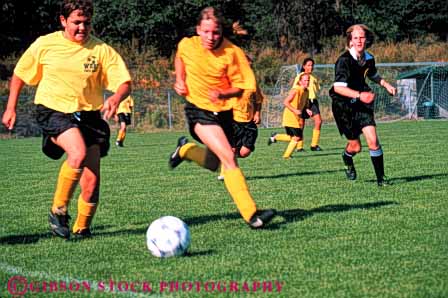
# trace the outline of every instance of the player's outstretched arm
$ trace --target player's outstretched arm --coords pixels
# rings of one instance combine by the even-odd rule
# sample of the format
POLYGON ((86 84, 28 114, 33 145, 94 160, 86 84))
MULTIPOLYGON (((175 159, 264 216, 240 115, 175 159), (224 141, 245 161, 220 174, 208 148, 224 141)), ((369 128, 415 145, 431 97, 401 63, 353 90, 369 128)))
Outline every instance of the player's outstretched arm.
POLYGON ((101 111, 103 114, 104 119, 107 120, 113 117, 116 113, 118 106, 122 100, 123 100, 128 97, 131 91, 131 82, 128 81, 120 85, 115 93, 111 96, 106 99, 102 108, 101 111))
POLYGON ((188 94, 188 90, 187 86, 185 82, 186 77, 185 66, 181 58, 177 56, 175 58, 175 70, 176 80, 174 86, 175 91, 181 96, 185 96, 188 94))
POLYGON ((393 97, 396 93, 396 88, 383 79, 380 81, 380 85, 388 91, 388 93, 392 95, 393 97))
POLYGON ((16 119, 16 109, 18 101, 19 96, 22 89, 25 84, 24 81, 14 74, 13 75, 10 84, 10 90, 7 105, 4 113, 2 118, 2 122, 8 130, 12 130, 14 126, 16 119))
POLYGON ((301 115, 301 111, 295 108, 291 105, 292 100, 293 100, 297 93, 297 91, 293 89, 292 89, 289 93, 287 97, 285 99, 283 103, 285 107, 289 109, 290 111, 299 116, 301 115))

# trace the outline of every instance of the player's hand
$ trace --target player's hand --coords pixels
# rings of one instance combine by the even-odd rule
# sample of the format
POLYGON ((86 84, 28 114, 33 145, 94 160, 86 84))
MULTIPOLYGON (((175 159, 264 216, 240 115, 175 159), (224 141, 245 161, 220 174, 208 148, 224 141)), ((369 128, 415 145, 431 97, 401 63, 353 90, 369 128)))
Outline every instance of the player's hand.
POLYGON ((369 104, 373 102, 375 98, 375 94, 371 92, 361 92, 360 95, 360 101, 364 103, 369 104))
POLYGON ((14 126, 16 119, 16 111, 11 109, 6 109, 3 115, 2 120, 3 125, 9 130, 12 130, 14 126))
POLYGON ((313 117, 313 113, 311 109, 306 109, 307 114, 311 117, 312 115, 313 117))
POLYGON ((396 93, 396 88, 394 87, 390 84, 386 82, 383 85, 383 87, 388 91, 389 95, 390 93, 393 97, 396 93))
POLYGON ((216 103, 220 101, 220 92, 217 90, 210 90, 209 93, 209 98, 212 103, 216 103))
POLYGON ((255 113, 253 117, 253 119, 254 123, 258 125, 260 122, 261 121, 259 113, 255 113))
POLYGON ((185 81, 180 80, 176 80, 175 85, 174 83, 174 88, 177 94, 181 96, 186 96, 188 93, 188 89, 186 83, 185 85, 185 81))
POLYGON ((107 120, 115 116, 118 108, 119 102, 119 96, 115 94, 106 99, 101 110, 104 119, 107 120))

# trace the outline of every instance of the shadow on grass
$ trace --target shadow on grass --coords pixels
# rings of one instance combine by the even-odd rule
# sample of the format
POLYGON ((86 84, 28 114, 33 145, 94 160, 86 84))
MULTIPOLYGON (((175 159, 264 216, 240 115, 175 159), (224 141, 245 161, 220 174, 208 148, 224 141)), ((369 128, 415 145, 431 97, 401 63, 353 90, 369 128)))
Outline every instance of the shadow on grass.
MULTIPOLYGON (((12 245, 31 244, 36 243, 41 240, 45 239, 58 238, 49 231, 45 233, 34 234, 12 235, 0 237, 0 245, 12 245)), ((95 226, 94 232, 94 236, 102 233, 95 233, 96 231, 100 230, 104 230, 110 227, 108 226, 95 226)), ((88 238, 78 238, 72 235, 69 241, 80 241, 90 239, 88 238)), ((61 239, 62 242, 66 240, 61 239)))
MULTIPOLYGON (((398 183, 407 182, 411 182, 425 180, 429 180, 437 178, 441 178, 448 177, 448 173, 440 173, 436 174, 426 175, 415 176, 395 177, 389 177, 389 179, 393 184, 398 183)), ((371 182, 376 182, 376 180, 368 180, 371 182)))
POLYGON ((250 176, 246 177, 246 180, 267 179, 273 179, 289 177, 296 176, 308 176, 326 174, 335 173, 339 173, 343 170, 339 169, 337 170, 315 171, 302 172, 298 172, 281 174, 274 175, 256 176, 250 176))
MULTIPOLYGON (((390 205, 399 204, 393 201, 378 201, 376 202, 372 202, 360 204, 337 204, 327 205, 307 210, 302 209, 278 210, 277 217, 283 218, 283 221, 274 223, 267 225, 265 229, 270 230, 274 230, 279 228, 283 225, 292 222, 301 221, 316 214, 323 213, 345 212, 360 209, 367 209, 378 208, 390 205)), ((210 215, 187 218, 184 219, 187 224, 192 226, 195 225, 205 224, 212 221, 241 219, 240 213, 227 213, 229 214, 215 215, 210 215)))
MULTIPOLYGON (((274 230, 278 229, 282 226, 291 222, 301 221, 316 214, 323 213, 327 213, 344 212, 359 209, 367 209, 378 208, 399 203, 392 201, 380 201, 360 204, 342 204, 326 205, 308 210, 302 209, 278 210, 277 217, 283 218, 283 221, 272 223, 266 226, 265 230, 274 230)), ((17 235, 4 236, 0 238, 0 245, 16 245, 37 243, 40 239, 47 239, 55 237, 49 231, 48 233, 17 235)), ((200 225, 215 221, 230 220, 242 220, 240 213, 233 213, 197 216, 183 219, 189 226, 200 225)), ((96 226, 92 229, 93 239, 98 236, 136 235, 145 235, 147 227, 132 229, 127 229, 115 231, 104 231, 112 226, 96 226)), ((214 254, 212 250, 192 253, 191 256, 214 254)), ((80 239, 73 236, 69 241, 74 242, 89 240, 89 238, 80 239)))
POLYGON ((329 213, 344 212, 361 209, 368 209, 384 207, 385 206, 399 204, 393 201, 376 201, 378 202, 373 202, 358 204, 336 204, 326 205, 308 210, 300 209, 294 209, 279 211, 277 216, 281 217, 285 220, 283 222, 275 223, 272 225, 274 229, 275 228, 288 223, 291 222, 301 221, 316 214, 323 213, 329 213))

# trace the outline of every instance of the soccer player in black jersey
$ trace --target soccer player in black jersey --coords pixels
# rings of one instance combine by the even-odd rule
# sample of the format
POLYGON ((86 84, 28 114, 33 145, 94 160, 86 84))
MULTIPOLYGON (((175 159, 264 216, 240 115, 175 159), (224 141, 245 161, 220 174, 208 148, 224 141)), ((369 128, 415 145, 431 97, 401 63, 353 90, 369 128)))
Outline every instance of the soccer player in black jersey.
POLYGON ((373 34, 368 27, 362 24, 357 24, 348 28, 347 32, 347 50, 337 60, 335 66, 335 81, 333 86, 330 91, 330 95, 332 99, 332 109, 334 117, 340 133, 346 137, 348 141, 342 157, 346 168, 345 170, 348 180, 356 180, 356 172, 353 161, 353 156, 361 151, 360 135, 363 134, 366 140, 377 179, 378 186, 384 186, 390 184, 384 173, 383 151, 378 139, 374 117, 374 103, 375 95, 365 81, 366 77, 385 88, 391 95, 395 95, 397 89, 383 79, 377 72, 374 57, 365 50, 373 43, 373 34))

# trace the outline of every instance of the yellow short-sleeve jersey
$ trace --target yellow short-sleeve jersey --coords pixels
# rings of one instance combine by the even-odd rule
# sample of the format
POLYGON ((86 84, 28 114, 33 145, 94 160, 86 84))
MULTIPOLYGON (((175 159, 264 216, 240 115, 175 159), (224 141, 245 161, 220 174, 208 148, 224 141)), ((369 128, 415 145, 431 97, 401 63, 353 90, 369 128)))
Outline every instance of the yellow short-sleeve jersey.
MULTIPOLYGON (((233 117, 235 121, 240 122, 249 122, 253 119, 255 108, 256 100, 260 100, 256 93, 257 87, 255 76, 246 55, 243 50, 235 46, 235 50, 241 72, 243 76, 244 84, 243 93, 241 97, 234 101, 233 112, 233 117)), ((261 97, 261 102, 263 99, 261 97)))
POLYGON ((261 107, 265 99, 265 96, 261 90, 257 85, 255 93, 251 90, 245 90, 242 95, 235 103, 233 110, 233 117, 236 122, 249 122, 253 120, 254 115, 256 107, 261 107))
POLYGON ((178 45, 176 57, 181 59, 185 67, 186 79, 186 84, 188 88, 187 100, 202 109, 214 112, 226 111, 232 109, 234 98, 222 100, 216 103, 212 103, 209 98, 209 94, 210 90, 224 90, 233 87, 244 89, 247 88, 240 69, 240 65, 236 55, 235 46, 231 42, 224 38, 221 44, 217 49, 211 50, 204 49, 199 36, 195 36, 188 38, 183 38, 178 45))
MULTIPOLYGON (((312 101, 318 98, 317 97, 317 96, 320 90, 320 85, 318 80, 317 77, 312 74, 310 74, 310 78, 309 87, 307 88, 309 93, 309 99, 312 101)), ((304 72, 300 72, 296 77, 294 81, 293 86, 295 86, 298 84, 300 77, 304 72)))
POLYGON ((122 113, 130 114, 134 105, 134 101, 132 97, 130 96, 127 97, 127 98, 122 101, 119 105, 117 110, 117 114, 122 113))
MULTIPOLYGON (((294 97, 291 102, 291 105, 295 108, 299 110, 303 110, 306 105, 306 104, 308 97, 308 90, 300 86, 296 86, 292 88, 296 93, 294 97)), ((285 106, 283 113, 282 126, 286 126, 296 128, 300 128, 299 120, 299 116, 295 114, 290 110, 286 107, 285 106)))
POLYGON ((73 42, 65 38, 61 30, 38 38, 25 52, 19 60, 15 68, 14 73, 27 84, 37 86, 34 102, 55 110, 66 113, 78 111, 87 111, 98 110, 102 107, 104 89, 114 91, 122 84, 131 80, 128 70, 122 58, 113 48, 94 36, 90 36, 86 42, 81 44, 73 42))

